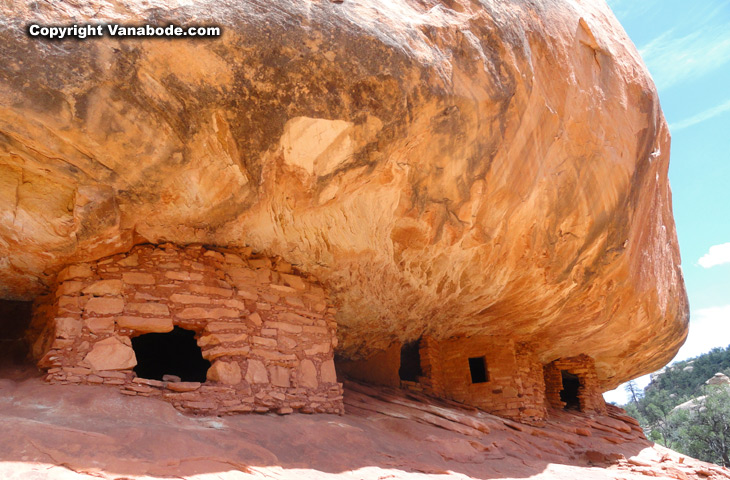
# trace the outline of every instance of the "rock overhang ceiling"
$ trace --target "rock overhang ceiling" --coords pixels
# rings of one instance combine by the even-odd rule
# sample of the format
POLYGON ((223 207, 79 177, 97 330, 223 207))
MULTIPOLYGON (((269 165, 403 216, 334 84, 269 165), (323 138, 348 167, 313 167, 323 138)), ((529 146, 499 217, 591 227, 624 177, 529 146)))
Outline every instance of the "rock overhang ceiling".
POLYGON ((339 304, 340 356, 357 357, 425 333, 442 339, 453 335, 498 334, 533 343, 543 361, 584 353, 593 357, 604 389, 665 364, 686 337, 688 314, 668 185, 669 136, 653 83, 633 46, 604 3, 554 2, 381 1, 332 3, 322 2, 154 2, 108 1, 85 5, 8 2, 2 8, 0 37, 0 297, 28 300, 45 291, 62 266, 129 250, 134 244, 168 242, 250 248, 285 259, 322 280, 339 304), (107 38, 52 42, 26 36, 26 24, 201 22, 222 25, 223 37, 200 40, 107 38))

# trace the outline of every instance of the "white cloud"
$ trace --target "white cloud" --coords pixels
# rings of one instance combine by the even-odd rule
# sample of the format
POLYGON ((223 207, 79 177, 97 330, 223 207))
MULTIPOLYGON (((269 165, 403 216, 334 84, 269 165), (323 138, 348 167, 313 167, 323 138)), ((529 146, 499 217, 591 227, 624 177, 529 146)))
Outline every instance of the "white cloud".
POLYGON ((723 244, 715 245, 710 247, 708 252, 698 260, 698 264, 704 268, 708 268, 726 263, 730 263, 730 243, 725 243, 723 244))
POLYGON ((704 111, 686 119, 669 125, 670 131, 675 132, 708 120, 725 112, 730 110, 730 100, 717 106, 704 111))
POLYGON ((683 82, 700 77, 721 67, 730 61, 730 28, 726 25, 698 25, 697 30, 683 36, 676 36, 674 29, 663 33, 641 48, 640 52, 652 75, 659 89, 662 90, 683 82))
POLYGON ((696 310, 692 312, 689 333, 687 340, 673 360, 676 361, 692 358, 707 352, 716 347, 727 347, 730 343, 730 305, 725 305, 696 310))

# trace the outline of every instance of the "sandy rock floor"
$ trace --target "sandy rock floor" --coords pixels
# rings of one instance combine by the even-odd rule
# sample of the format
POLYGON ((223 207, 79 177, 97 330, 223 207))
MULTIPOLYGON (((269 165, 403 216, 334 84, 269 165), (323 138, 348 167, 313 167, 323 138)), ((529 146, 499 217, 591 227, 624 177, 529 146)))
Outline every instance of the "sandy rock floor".
POLYGON ((119 480, 173 478, 202 480, 223 479, 421 479, 428 478, 481 479, 636 479, 648 477, 678 479, 730 479, 730 471, 686 457, 643 440, 636 426, 617 412, 605 417, 559 412, 543 427, 524 426, 477 411, 399 391, 347 383, 345 396, 347 415, 248 415, 221 417, 190 417, 177 412, 169 403, 149 398, 124 396, 109 386, 46 385, 28 369, 5 372, 0 380, 0 478, 24 480, 59 479, 101 479, 119 480))

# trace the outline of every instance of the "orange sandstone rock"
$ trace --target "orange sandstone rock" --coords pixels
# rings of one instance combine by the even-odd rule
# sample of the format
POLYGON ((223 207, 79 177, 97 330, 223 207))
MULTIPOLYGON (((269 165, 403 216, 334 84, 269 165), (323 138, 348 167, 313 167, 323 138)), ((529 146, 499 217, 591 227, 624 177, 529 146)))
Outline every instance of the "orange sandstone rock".
MULTIPOLYGON (((244 247, 282 257, 281 270, 271 272, 269 258, 246 260, 257 273, 232 279, 233 286, 263 281, 298 289, 287 280, 287 264, 314 275, 331 291, 338 309, 340 357, 364 358, 427 333, 440 341, 455 336, 499 335, 533 343, 539 363, 585 354, 594 359, 599 387, 607 390, 627 379, 656 369, 672 358, 686 336, 688 316, 667 177, 670 138, 653 83, 638 54, 604 2, 515 2, 455 0, 423 3, 398 0, 335 3, 280 0, 274 12, 264 0, 224 3, 208 0, 176 6, 119 0, 92 9, 79 3, 7 1, 0 6, 0 259, 0 297, 30 300, 53 287, 54 276, 68 265, 129 251, 134 244, 167 242, 244 247), (154 18, 162 24, 200 17, 223 28, 221 38, 186 40, 100 39, 52 44, 25 34, 26 24, 113 23, 139 24, 154 18)), ((232 289, 190 283, 200 276, 173 268, 159 276, 193 294, 232 298, 232 289)), ((154 286, 153 275, 128 271, 122 277, 125 286, 154 286)), ((271 311, 271 299, 260 298, 251 289, 239 295, 259 312, 271 311)), ((75 281, 92 273, 71 267, 60 278, 75 281)), ((58 307, 76 311, 80 301, 61 298, 58 307)), ((214 251, 233 269, 247 263, 214 251)), ((287 304, 296 306, 305 299, 281 292, 287 304)), ((226 318, 228 312, 204 307, 213 316, 226 318)), ((130 256, 125 267, 135 268, 138 260, 130 256)), ((100 306, 92 297, 86 309, 100 306)))
POLYGON ((108 280, 100 280, 87 287, 82 290, 82 293, 95 296, 116 295, 120 295, 122 292, 123 285, 121 280, 115 279, 108 280))
POLYGON ((156 332, 161 333, 173 331, 173 320, 169 317, 151 317, 125 316, 116 317, 116 322, 119 327, 139 331, 137 332, 148 333, 156 332))
POLYGON ((86 355, 85 360, 93 369, 98 371, 105 370, 123 370, 133 368, 137 363, 135 354, 127 337, 118 337, 114 336, 95 343, 91 351, 86 355))
POLYGON ((89 299, 84 308, 85 311, 91 314, 107 315, 110 314, 117 314, 122 312, 124 308, 124 300, 120 298, 94 297, 89 299))
POLYGON ((235 385, 241 383, 242 377, 240 367, 236 362, 227 362, 220 360, 216 360, 211 366, 207 373, 208 380, 230 385, 235 385))

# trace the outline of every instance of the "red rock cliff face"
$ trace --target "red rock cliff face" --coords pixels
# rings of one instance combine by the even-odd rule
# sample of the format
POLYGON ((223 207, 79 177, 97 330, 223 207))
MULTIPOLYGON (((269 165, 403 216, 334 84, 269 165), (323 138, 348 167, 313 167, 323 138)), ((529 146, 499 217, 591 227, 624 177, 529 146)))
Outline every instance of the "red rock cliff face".
POLYGON ((196 2, 112 0, 83 4, 10 2, 0 8, 0 297, 28 300, 45 291, 63 265, 126 251, 141 242, 241 246, 281 257, 323 280, 339 305, 340 354, 357 358, 425 333, 439 339, 457 335, 502 335, 533 344, 542 362, 585 353, 594 358, 603 389, 667 363, 685 339, 688 315, 668 186, 669 135, 651 79, 634 48, 604 2, 558 1, 375 0, 364 2, 292 1, 196 2), (24 34, 27 23, 63 24, 86 22, 185 24, 203 21, 223 26, 222 38, 201 40, 100 39, 48 42, 24 34))

